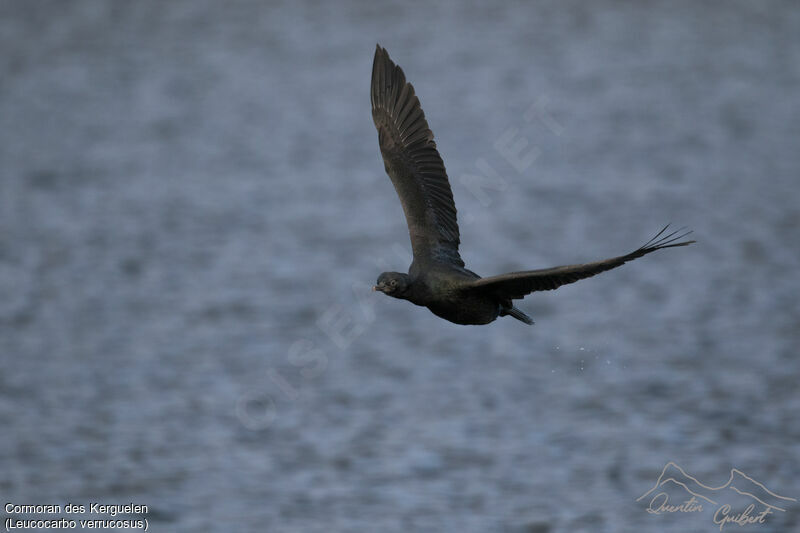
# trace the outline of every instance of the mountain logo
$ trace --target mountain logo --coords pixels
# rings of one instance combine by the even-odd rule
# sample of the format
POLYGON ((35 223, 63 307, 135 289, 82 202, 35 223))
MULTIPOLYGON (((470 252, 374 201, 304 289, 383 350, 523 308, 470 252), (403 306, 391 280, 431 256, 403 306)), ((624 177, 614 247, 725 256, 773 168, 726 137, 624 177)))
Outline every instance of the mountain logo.
POLYGON ((731 469, 727 482, 722 485, 714 487, 703 484, 671 460, 664 467, 654 486, 635 500, 648 502, 647 512, 653 514, 674 513, 678 512, 687 513, 702 512, 707 508, 716 508, 712 519, 722 530, 725 525, 733 523, 742 526, 749 524, 765 523, 767 516, 776 512, 784 512, 796 499, 780 495, 770 490, 763 484, 737 469, 731 469), (680 504, 670 503, 678 500, 680 504))

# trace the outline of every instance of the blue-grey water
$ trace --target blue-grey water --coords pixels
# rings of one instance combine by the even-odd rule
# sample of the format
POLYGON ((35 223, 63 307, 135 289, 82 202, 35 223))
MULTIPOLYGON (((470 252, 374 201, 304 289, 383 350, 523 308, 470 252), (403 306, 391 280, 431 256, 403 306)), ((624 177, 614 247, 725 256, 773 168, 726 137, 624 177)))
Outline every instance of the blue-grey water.
MULTIPOLYGON (((648 514, 642 496, 670 460, 707 485, 722 485, 735 467, 782 496, 800 498, 800 8, 796 2, 512 2, 491 6, 474 3, 286 2, 3 2, 0 8, 0 492, 3 504, 146 503, 152 531, 387 532, 717 532, 712 512, 648 514), (693 228, 698 244, 652 255, 600 276, 519 303, 537 322, 532 328, 506 317, 486 327, 455 326, 417 307, 368 290, 381 270, 406 270, 410 259, 405 220, 380 158, 369 108, 369 75, 376 41, 387 48, 415 86, 449 172, 461 222, 462 256, 481 275, 598 259, 629 252, 668 222, 693 228)), ((760 523, 723 531, 788 532, 800 530, 800 501, 760 523)))

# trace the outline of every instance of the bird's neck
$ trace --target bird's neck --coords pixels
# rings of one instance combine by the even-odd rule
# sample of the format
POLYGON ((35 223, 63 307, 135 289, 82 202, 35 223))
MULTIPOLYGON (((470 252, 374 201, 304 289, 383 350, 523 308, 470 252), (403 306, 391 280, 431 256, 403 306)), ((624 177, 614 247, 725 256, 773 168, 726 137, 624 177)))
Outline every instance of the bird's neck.
POLYGON ((426 305, 429 298, 429 291, 426 285, 421 280, 413 280, 408 286, 406 290, 403 294, 398 296, 398 297, 409 301, 417 305, 424 306, 426 305))

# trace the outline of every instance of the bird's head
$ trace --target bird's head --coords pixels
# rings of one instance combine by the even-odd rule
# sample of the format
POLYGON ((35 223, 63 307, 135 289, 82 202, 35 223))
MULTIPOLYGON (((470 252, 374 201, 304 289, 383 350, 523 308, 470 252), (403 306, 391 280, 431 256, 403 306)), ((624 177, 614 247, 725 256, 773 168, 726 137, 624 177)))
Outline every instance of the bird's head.
POLYGON ((374 291, 379 291, 390 296, 398 298, 402 298, 407 289, 409 284, 408 275, 406 274, 395 272, 384 272, 377 278, 377 283, 373 288, 374 291))

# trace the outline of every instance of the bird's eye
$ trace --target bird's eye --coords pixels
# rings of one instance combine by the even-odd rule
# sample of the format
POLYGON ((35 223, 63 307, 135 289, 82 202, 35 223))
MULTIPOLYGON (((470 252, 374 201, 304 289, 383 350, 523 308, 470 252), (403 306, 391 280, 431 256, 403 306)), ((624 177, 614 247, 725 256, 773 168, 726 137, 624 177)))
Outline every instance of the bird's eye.
POLYGON ((391 280, 390 285, 394 287, 397 283, 396 280, 391 280))

